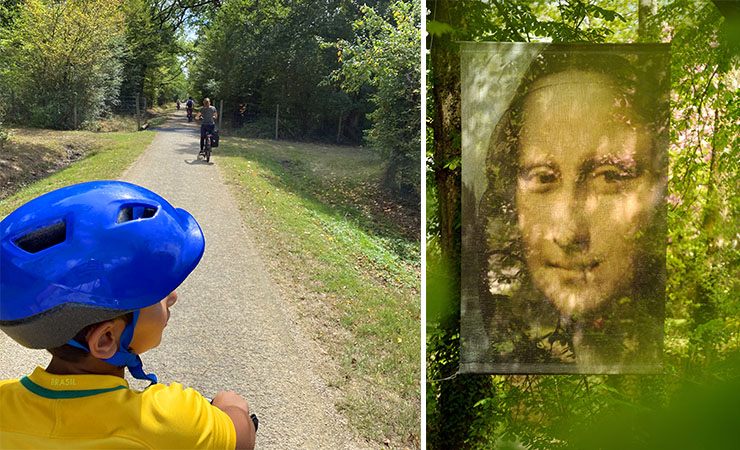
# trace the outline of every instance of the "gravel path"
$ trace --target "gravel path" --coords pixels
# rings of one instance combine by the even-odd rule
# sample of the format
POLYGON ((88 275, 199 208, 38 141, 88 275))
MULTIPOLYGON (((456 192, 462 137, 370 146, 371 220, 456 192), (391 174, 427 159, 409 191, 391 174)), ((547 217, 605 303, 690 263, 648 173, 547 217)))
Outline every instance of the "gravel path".
MULTIPOLYGON (((236 204, 217 167, 219 156, 216 150, 209 164, 196 159, 198 148, 198 124, 184 121, 184 110, 159 129, 151 145, 120 179, 152 189, 176 206, 188 210, 200 223, 206 238, 206 249, 202 262, 178 290, 179 300, 175 306, 161 346, 143 355, 145 370, 155 372, 162 383, 179 382, 212 397, 219 389, 231 389, 243 395, 260 418, 257 449, 363 449, 372 447, 354 433, 334 408, 331 390, 321 381, 312 362, 319 359, 314 343, 300 332, 293 319, 296 315, 292 305, 281 298, 252 243, 252 239, 243 225, 236 204)), ((21 348, 0 332, 0 378, 17 378, 31 372, 35 365, 45 365, 50 358, 45 351, 32 351, 21 348)), ((132 387, 143 388, 146 384, 129 378, 132 387)))

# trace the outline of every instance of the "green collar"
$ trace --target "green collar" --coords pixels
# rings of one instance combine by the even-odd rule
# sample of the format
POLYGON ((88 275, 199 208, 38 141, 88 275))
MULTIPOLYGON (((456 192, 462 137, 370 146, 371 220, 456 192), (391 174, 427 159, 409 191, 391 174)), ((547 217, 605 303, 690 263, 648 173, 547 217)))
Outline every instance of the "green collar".
POLYGON ((26 376, 20 379, 21 384, 33 393, 42 397, 53 399, 60 399, 81 398, 114 391, 122 389, 128 389, 127 387, 122 385, 110 388, 102 389, 76 390, 54 390, 48 389, 37 384, 32 381, 26 376))

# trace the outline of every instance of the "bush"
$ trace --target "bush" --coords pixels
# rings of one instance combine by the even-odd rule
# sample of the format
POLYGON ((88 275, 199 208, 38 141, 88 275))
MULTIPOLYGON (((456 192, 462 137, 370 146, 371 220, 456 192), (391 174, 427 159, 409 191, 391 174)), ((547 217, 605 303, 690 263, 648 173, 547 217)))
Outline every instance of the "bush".
POLYGON ((2 150, 6 141, 10 139, 12 133, 5 127, 4 120, 4 116, 3 107, 0 103, 0 150, 2 150))
POLYGON ((10 139, 11 135, 11 132, 4 127, 2 121, 0 121, 0 150, 2 150, 6 141, 10 139))
POLYGON ((251 122, 244 123, 244 126, 235 133, 240 136, 263 139, 269 139, 274 138, 274 118, 269 118, 263 117, 251 122))

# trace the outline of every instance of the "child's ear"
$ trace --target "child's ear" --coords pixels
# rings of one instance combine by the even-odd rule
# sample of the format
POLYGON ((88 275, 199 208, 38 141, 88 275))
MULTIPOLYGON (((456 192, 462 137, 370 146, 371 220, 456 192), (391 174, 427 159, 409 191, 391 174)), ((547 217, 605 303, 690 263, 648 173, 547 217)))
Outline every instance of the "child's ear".
POLYGON ((102 322, 87 332, 87 340, 91 355, 99 359, 106 359, 112 357, 118 349, 121 336, 125 328, 126 324, 124 320, 118 319, 102 322))

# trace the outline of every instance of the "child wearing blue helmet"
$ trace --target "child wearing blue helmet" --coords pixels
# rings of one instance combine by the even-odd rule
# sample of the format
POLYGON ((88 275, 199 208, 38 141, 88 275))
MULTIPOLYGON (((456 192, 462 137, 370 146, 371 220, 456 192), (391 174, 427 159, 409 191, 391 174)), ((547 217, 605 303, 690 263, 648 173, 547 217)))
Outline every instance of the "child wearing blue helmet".
POLYGON ((21 379, 0 381, 0 448, 184 448, 253 449, 256 425, 250 418, 248 403, 234 392, 220 391, 211 403, 200 394, 177 383, 158 385, 156 375, 145 372, 139 355, 159 344, 177 295, 175 291, 201 260, 205 244, 201 229, 193 217, 147 189, 124 182, 102 181, 69 186, 46 194, 23 205, 0 222, 0 329, 23 346, 49 350, 53 357, 46 370, 38 366, 33 373, 21 379), (143 391, 130 390, 123 374, 125 366, 135 378, 150 380, 153 384, 143 391))

